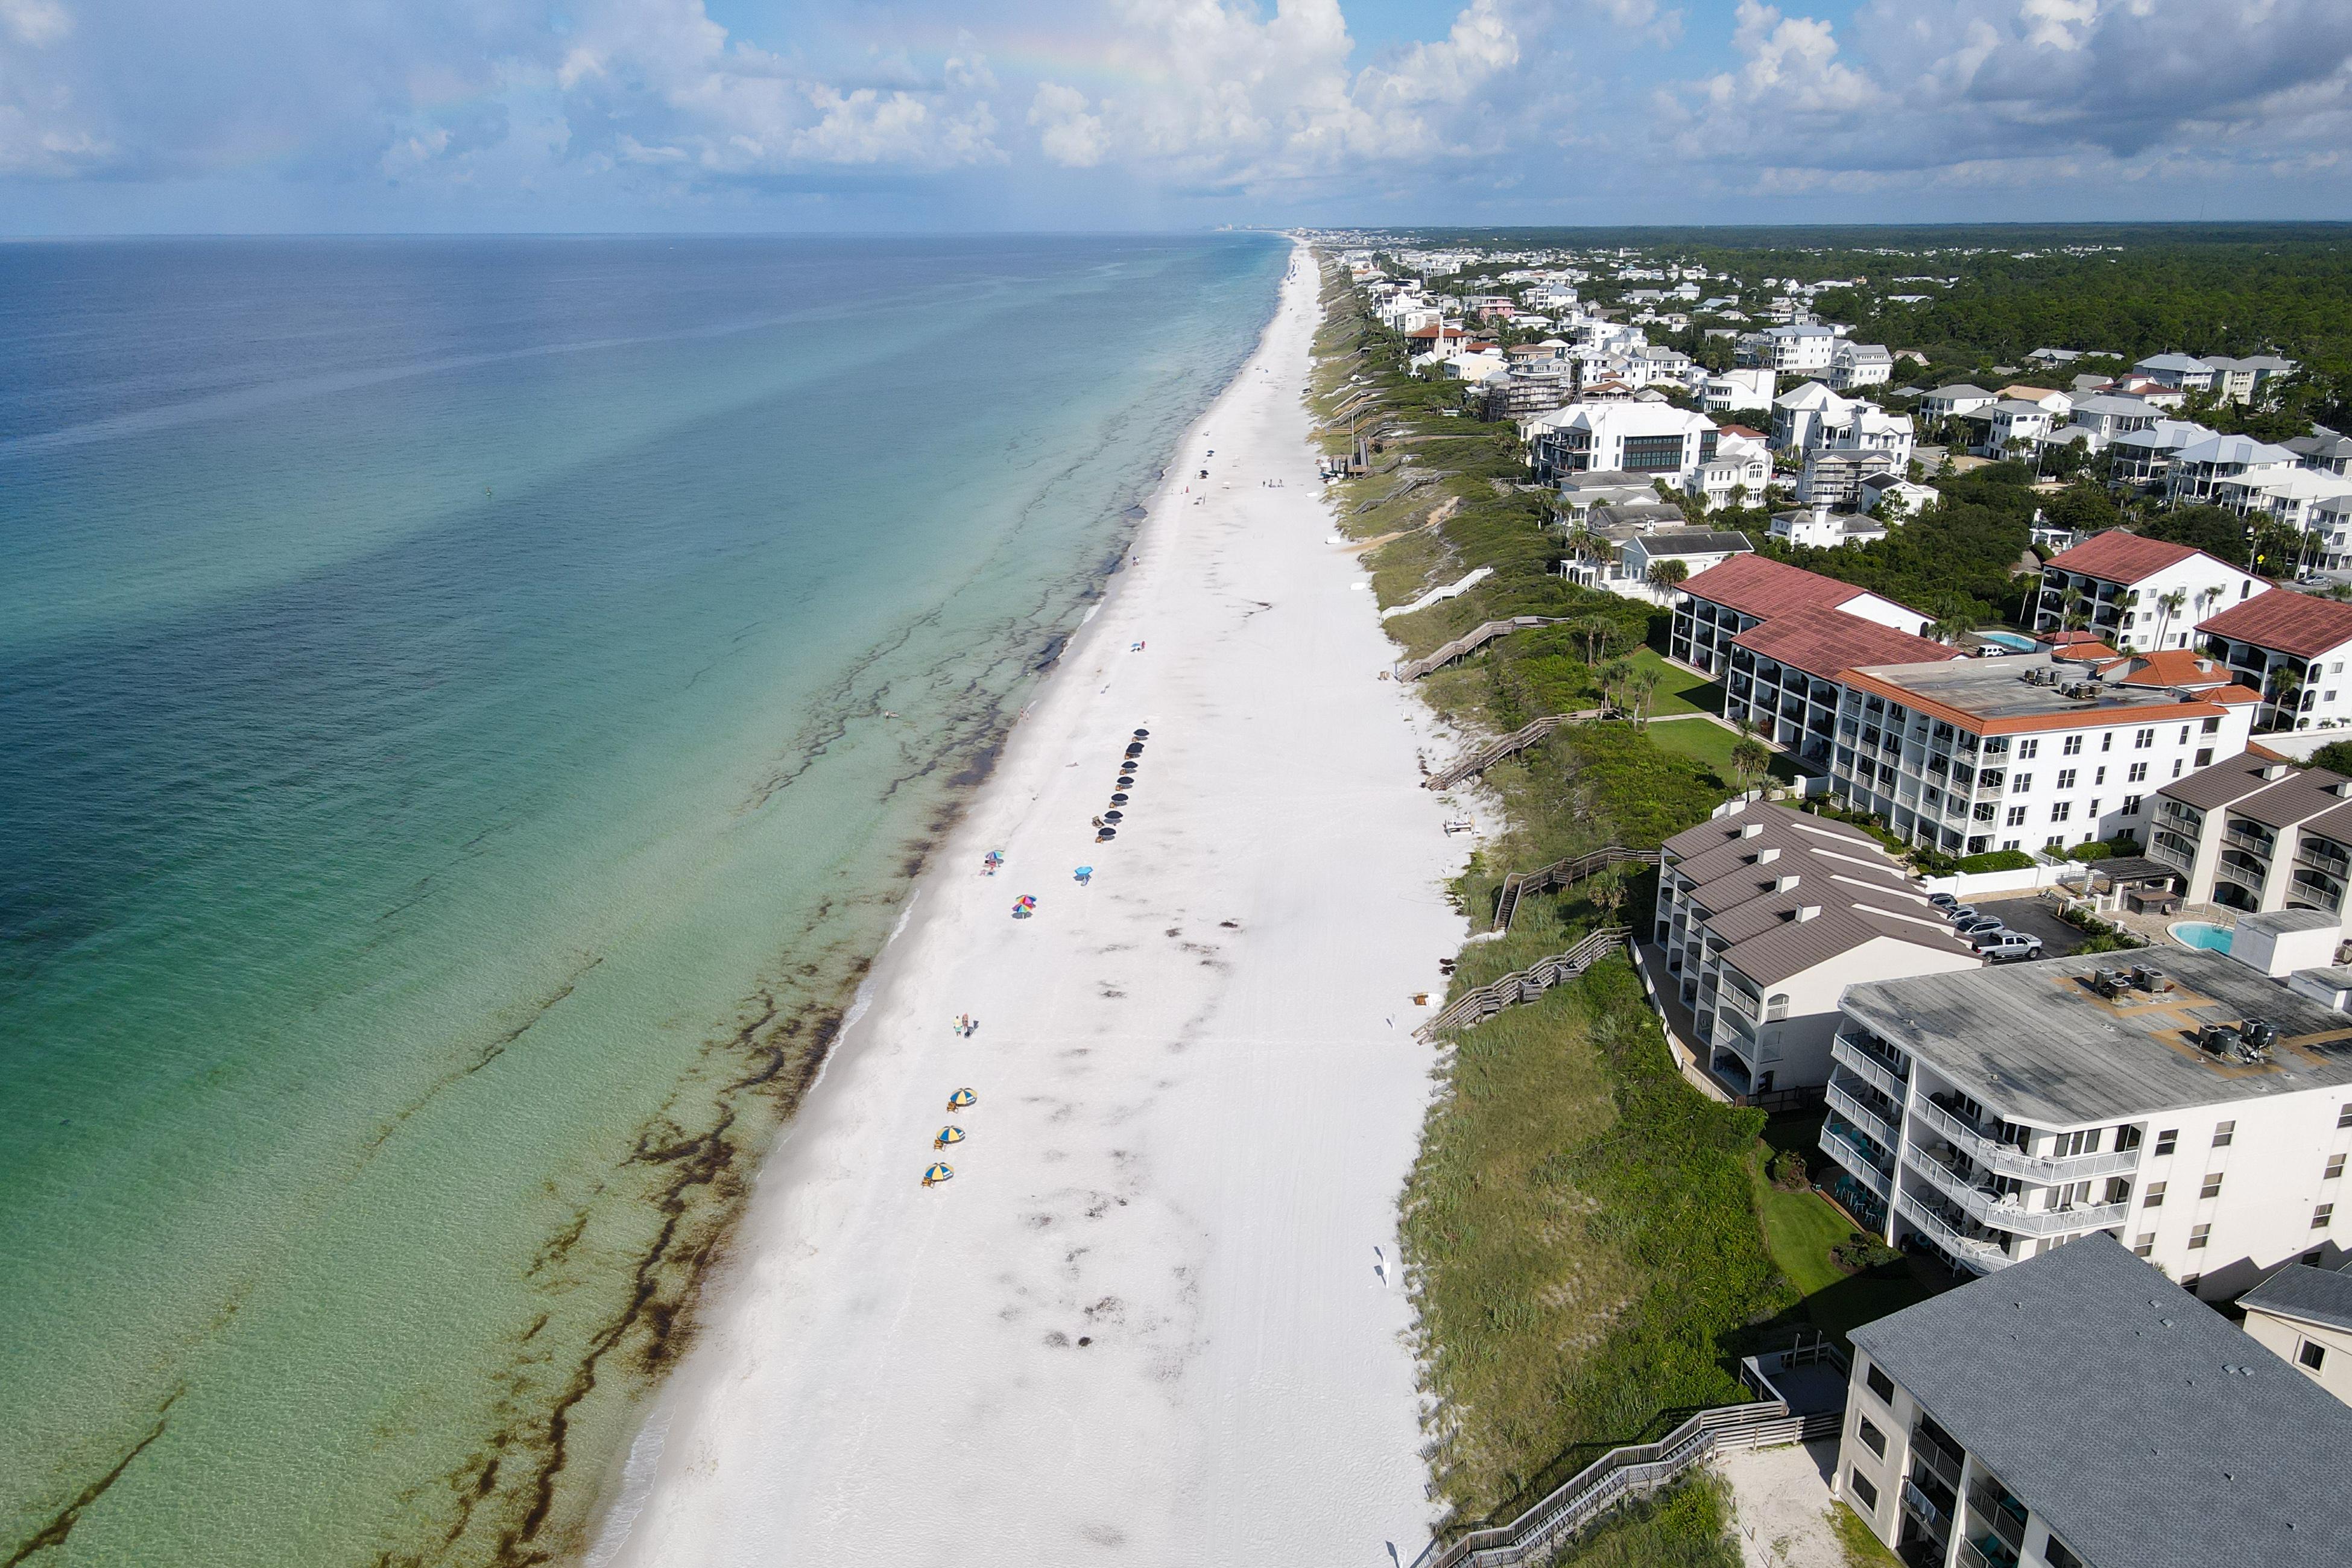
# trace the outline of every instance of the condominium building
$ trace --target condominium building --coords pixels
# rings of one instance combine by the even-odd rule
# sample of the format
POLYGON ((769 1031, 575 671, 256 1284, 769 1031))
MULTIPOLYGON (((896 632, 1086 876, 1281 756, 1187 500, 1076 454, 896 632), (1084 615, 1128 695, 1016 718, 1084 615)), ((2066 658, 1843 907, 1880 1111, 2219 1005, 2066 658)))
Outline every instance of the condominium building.
POLYGON ((1951 930, 1875 840, 1845 824, 1774 805, 1748 801, 1664 842, 1654 935, 1696 1019, 1696 1041, 1712 1071, 1742 1094, 1822 1086, 1828 1079, 1841 994, 1854 982, 1978 968, 1982 962, 1951 930))
POLYGON ((2339 1256, 2344 1156, 2352 1149, 2352 1018, 2222 953, 2167 948, 2158 968, 2115 969, 2116 955, 2079 956, 1853 985, 1843 997, 1821 1146, 1844 1173, 1840 1195, 1890 1242, 1930 1247, 1960 1271, 1988 1274, 2097 1231, 2116 1237, 2191 1291, 2217 1300, 2238 1295, 2272 1269, 2312 1253, 2339 1256))
POLYGON ((2260 752, 2232 757, 2159 789, 2149 805, 2147 858, 2180 877, 2180 892, 2190 902, 2210 902, 2249 911, 2311 909, 2341 921, 2347 911, 2346 891, 2352 879, 2352 782, 2325 768, 2301 768, 2260 752))
POLYGON ((2096 1237, 1854 1329, 1847 1405, 1833 1487, 1903 1561, 1948 1568, 2183 1568, 2255 1563, 2265 1568, 2343 1568, 2352 1561, 2340 1518, 2352 1413, 2215 1312, 2186 1300, 2114 1242, 2096 1237))
POLYGON ((2120 652, 2188 647, 2198 622, 2271 589, 2268 582, 2195 548, 2142 537, 2116 528, 2098 534, 2083 544, 2054 556, 2045 564, 2032 614, 2032 630, 2042 633, 2080 628, 2096 633, 2120 652))
POLYGON ((1736 359, 1743 366, 1769 368, 1782 374, 1814 374, 1830 370, 1841 338, 1832 327, 1811 324, 1774 326, 1741 338, 1735 347, 1736 359))
POLYGON ((2352 679, 2347 679, 2347 661, 2352 661, 2352 604, 2292 592, 2273 592, 2244 601, 2199 624, 2196 628, 2207 655, 2226 666, 2240 683, 2263 694, 2254 723, 2256 732, 2336 728, 2352 721, 2352 679))
POLYGON ((1857 666, 1911 667, 1961 658, 1958 649, 1831 607, 1800 604, 1745 629, 1733 638, 1723 682, 1726 719, 1750 726, 1760 737, 1818 768, 1830 765, 1838 715, 1847 692, 1846 679, 1857 666))
POLYGON ((1845 615, 1918 635, 1930 618, 1920 612, 1850 584, 1759 555, 1738 556, 1685 582, 1670 629, 1671 656, 1705 674, 1715 675, 1728 669, 1733 641, 1741 634, 1775 615, 1804 607, 1839 610, 1845 615))
POLYGON ((2044 654, 1985 659, 1857 665, 1813 683, 1802 737, 1790 744, 1831 772, 1837 789, 1855 806, 1879 815, 1902 839, 1952 854, 2059 847, 2143 831, 2144 798, 2167 784, 2243 751, 2255 694, 2234 687, 2174 687, 2138 683, 2159 672, 2138 669, 2136 679, 2107 681, 2090 665, 2044 654))

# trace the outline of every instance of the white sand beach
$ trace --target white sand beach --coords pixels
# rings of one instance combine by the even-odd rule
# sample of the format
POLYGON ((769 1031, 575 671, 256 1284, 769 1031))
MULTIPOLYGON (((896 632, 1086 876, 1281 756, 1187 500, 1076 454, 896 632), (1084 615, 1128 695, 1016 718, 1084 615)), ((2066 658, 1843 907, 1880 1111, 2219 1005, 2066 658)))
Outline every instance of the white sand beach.
POLYGON ((873 997, 765 1171, 731 1262, 710 1284, 699 1339, 657 1402, 595 1561, 684 1568, 859 1560, 903 1564, 1274 1563, 1410 1563, 1431 1521, 1394 1212, 1431 1090, 1432 1051, 1410 1035, 1465 927, 1442 893, 1468 846, 1442 833, 1444 806, 1419 786, 1418 751, 1442 761, 1457 747, 1383 671, 1393 658, 1355 556, 1332 544, 1300 399, 1317 313, 1313 264, 1303 249, 1259 352, 1188 437, 1114 592, 1049 679, 962 826, 920 884, 915 915, 877 969, 873 997), (1116 842, 1094 840, 1132 731, 1150 731, 1116 842), (943 1158, 954 1179, 927 1191, 919 1178, 943 1158), (967 1136, 940 1153, 932 1140, 950 1122, 967 1136), (1034 919, 1010 918, 1020 894, 1037 898, 1034 919))

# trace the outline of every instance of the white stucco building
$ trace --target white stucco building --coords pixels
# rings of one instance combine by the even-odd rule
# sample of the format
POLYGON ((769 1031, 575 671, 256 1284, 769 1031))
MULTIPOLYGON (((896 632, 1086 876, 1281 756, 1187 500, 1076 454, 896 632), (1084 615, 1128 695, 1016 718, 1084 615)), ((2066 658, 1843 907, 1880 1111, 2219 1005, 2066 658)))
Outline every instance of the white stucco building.
POLYGON ((2352 679, 2346 668, 2352 660, 2352 604, 2294 592, 2273 592, 2255 596, 2199 624, 2196 628, 2207 654, 2228 668, 2237 681, 2262 693, 2263 700, 2254 722, 2255 732, 2338 728, 2352 723, 2352 679))
POLYGON ((2268 582, 2192 547, 2149 539, 2118 529, 2101 532, 2081 545, 2055 555, 2045 565, 2032 613, 2032 630, 2042 633, 2081 628, 2095 633, 2121 652, 2189 647, 2199 622, 2272 589, 2268 582), (2070 616, 2080 620, 2079 628, 2067 626, 2070 616))

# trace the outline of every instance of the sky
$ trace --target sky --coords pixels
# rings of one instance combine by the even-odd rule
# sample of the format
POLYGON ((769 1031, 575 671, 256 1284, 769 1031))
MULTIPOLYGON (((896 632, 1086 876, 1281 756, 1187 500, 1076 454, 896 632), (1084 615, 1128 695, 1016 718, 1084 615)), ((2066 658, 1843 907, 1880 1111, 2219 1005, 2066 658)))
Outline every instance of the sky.
POLYGON ((751 0, 0 0, 0 236, 173 232, 1180 230, 1229 225, 1520 225, 2352 217, 2352 0, 905 0, 824 5, 751 0))

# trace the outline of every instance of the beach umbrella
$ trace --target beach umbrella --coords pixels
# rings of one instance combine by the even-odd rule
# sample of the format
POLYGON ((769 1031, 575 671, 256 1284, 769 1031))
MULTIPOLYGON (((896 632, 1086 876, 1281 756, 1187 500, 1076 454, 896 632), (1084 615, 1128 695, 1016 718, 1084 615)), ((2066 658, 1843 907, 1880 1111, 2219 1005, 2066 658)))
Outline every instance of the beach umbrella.
POLYGON ((1111 800, 1112 805, 1122 805, 1128 802, 1129 796, 1123 792, 1112 794, 1111 800))
POLYGON ((1104 821, 1108 824, 1116 825, 1123 820, 1123 813, 1117 808, 1113 808, 1104 814, 1104 821))
POLYGON ((951 1180, 954 1173, 951 1166, 944 1163, 936 1163, 928 1167, 922 1178, 922 1184, 927 1188, 951 1180))
POLYGON ((1075 868, 1074 876, 1082 882, 1092 876, 1094 868, 1090 864, 1075 868))
POLYGON ((976 1094, 970 1088, 960 1088, 951 1094, 948 1101, 948 1109, 952 1111, 968 1108, 976 1102, 976 1094))
POLYGON ((1130 758, 1139 757, 1144 749, 1143 742, 1133 741, 1126 750, 1126 755, 1130 758))
POLYGON ((1098 830, 1096 840, 1099 843, 1110 840, 1116 837, 1117 829, 1113 826, 1106 826, 1098 830))
POLYGON ((942 1128, 935 1139, 935 1149, 943 1148, 947 1145, 963 1141, 965 1134, 960 1127, 950 1125, 942 1128))
POLYGON ((1146 729, 1139 728, 1133 731, 1133 737, 1139 741, 1149 739, 1150 731, 1146 729))

